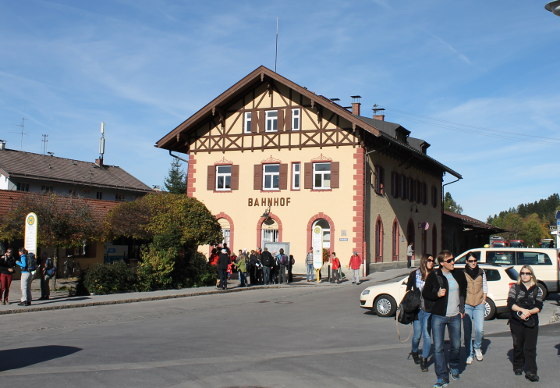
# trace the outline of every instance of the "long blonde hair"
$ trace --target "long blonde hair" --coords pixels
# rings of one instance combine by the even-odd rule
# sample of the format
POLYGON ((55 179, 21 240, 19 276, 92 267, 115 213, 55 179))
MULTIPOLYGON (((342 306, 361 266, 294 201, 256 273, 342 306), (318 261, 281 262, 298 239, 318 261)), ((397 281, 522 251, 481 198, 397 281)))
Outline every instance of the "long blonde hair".
MULTIPOLYGON (((529 265, 523 265, 520 270, 519 273, 520 273, 525 269, 529 270, 531 273, 531 281, 532 285, 537 285, 537 280, 535 276, 534 272, 531 266, 529 265)), ((522 281, 521 275, 520 274, 517 283, 519 285, 521 285, 522 281)))

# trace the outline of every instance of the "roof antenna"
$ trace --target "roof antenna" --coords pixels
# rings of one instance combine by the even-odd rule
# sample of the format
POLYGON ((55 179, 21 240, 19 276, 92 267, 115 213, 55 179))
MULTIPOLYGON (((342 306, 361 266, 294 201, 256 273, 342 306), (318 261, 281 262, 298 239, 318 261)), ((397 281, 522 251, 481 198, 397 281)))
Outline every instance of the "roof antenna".
POLYGON ((277 65, 278 49, 278 45, 279 27, 279 20, 277 16, 276 31, 276 36, 275 53, 274 72, 277 72, 277 65))
POLYGON ((25 119, 23 116, 22 119, 21 124, 16 124, 16 126, 21 127, 21 131, 20 133, 21 137, 20 144, 20 150, 23 150, 23 138, 24 134, 27 134, 24 131, 25 123, 25 119))
POLYGON ((105 142, 104 133, 105 131, 104 126, 104 122, 101 122, 100 130, 101 132, 101 136, 99 144, 99 159, 96 160, 96 165, 97 163, 100 167, 103 166, 103 160, 105 149, 105 142))
POLYGON ((43 144, 43 154, 46 154, 47 152, 48 134, 42 134, 42 140, 41 140, 43 144))

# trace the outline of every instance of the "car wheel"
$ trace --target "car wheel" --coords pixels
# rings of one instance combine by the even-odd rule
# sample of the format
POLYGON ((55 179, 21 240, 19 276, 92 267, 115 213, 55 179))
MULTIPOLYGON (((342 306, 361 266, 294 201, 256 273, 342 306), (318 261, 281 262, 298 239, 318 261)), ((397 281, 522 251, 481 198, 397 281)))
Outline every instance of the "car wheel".
POLYGON ((485 320, 489 320, 493 319, 496 313, 496 309, 495 304, 490 298, 486 298, 485 306, 484 317, 485 320))
POLYGON ((375 311, 378 316, 386 317, 394 315, 396 311, 397 307, 395 299, 389 295, 381 295, 375 300, 374 307, 375 311))
POLYGON ((537 285, 541 290, 543 295, 542 298, 543 302, 545 300, 548 294, 548 291, 546 287, 543 283, 539 282, 538 281, 537 285))

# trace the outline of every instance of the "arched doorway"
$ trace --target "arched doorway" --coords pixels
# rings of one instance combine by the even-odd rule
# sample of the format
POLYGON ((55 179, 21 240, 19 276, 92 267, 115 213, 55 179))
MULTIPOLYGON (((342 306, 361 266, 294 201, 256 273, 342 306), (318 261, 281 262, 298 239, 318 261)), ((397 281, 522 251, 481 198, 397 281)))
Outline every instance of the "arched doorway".
POLYGON ((320 241, 320 245, 318 248, 322 250, 325 249, 330 250, 331 246, 331 230, 330 225, 327 220, 323 219, 317 219, 312 226, 313 233, 317 233, 317 227, 320 228, 320 239, 313 240, 313 248, 315 248, 316 241, 320 241))
POLYGON ((279 242, 279 229, 278 224, 273 218, 269 218, 262 223, 261 239, 261 244, 264 248, 265 243, 270 242, 279 242))
POLYGON ((383 260, 383 225, 382 221, 380 217, 378 217, 375 226, 375 262, 382 262, 383 260))
POLYGON ((222 245, 226 242, 227 246, 231 248, 231 226, 229 221, 225 218, 221 218, 217 220, 220 226, 222 234, 222 245))

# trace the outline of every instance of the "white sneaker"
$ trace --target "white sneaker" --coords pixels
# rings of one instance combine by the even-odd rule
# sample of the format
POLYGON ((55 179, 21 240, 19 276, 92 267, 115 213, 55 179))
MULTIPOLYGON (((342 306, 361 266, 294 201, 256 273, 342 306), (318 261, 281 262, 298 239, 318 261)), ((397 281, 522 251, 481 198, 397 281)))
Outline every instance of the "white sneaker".
POLYGON ((480 349, 475 349, 475 354, 477 361, 482 361, 483 359, 483 355, 480 349))
POLYGON ((466 363, 467 365, 471 365, 473 361, 473 358, 474 357, 470 356, 466 359, 466 363))

